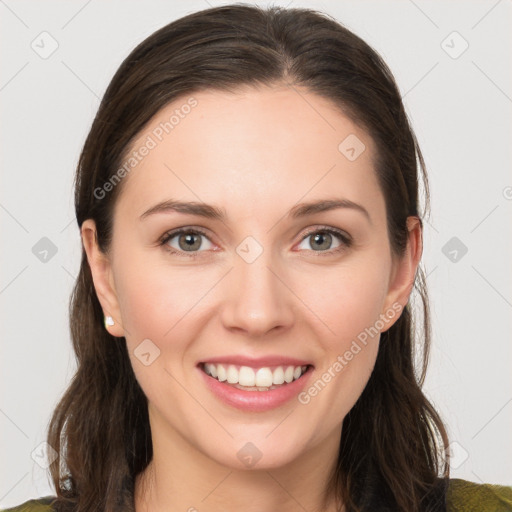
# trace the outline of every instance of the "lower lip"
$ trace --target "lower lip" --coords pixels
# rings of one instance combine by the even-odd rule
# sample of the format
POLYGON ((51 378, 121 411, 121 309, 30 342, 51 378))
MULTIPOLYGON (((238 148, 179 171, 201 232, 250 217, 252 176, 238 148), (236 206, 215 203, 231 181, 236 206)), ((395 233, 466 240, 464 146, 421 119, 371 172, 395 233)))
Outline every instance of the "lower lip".
POLYGON ((201 368, 197 367, 205 380, 206 384, 215 395, 226 404, 245 411, 262 412, 276 408, 286 403, 298 395, 306 385, 314 367, 309 366, 306 372, 298 379, 290 383, 268 391, 244 391, 219 381, 205 373, 201 368))

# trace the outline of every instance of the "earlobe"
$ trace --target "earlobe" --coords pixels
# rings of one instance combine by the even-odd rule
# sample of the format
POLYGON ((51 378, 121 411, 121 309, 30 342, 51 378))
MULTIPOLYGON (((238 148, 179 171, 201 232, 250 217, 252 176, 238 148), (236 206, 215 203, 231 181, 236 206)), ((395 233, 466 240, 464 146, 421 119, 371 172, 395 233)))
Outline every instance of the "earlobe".
POLYGON ((117 337, 124 337, 124 332, 121 320, 120 310, 114 283, 112 278, 111 263, 109 257, 98 248, 96 226, 94 220, 88 219, 83 222, 81 229, 81 235, 84 248, 92 275, 94 287, 99 301, 103 310, 105 319, 104 325, 110 334, 117 337))
MULTIPOLYGON (((420 218, 413 216, 407 217, 408 238, 406 250, 400 258, 396 260, 394 272, 392 274, 385 303, 385 309, 383 313, 391 309, 398 309, 403 310, 407 304, 414 285, 417 270, 422 254, 423 247, 422 232, 422 224, 420 218)), ((399 316, 395 320, 395 321, 387 325, 383 332, 388 329, 398 320, 399 316)))

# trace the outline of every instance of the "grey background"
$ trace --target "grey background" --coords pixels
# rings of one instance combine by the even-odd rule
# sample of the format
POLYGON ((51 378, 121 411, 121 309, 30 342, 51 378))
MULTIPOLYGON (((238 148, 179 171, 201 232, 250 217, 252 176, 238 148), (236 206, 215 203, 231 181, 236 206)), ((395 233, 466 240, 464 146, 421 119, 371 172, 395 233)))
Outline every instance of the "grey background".
MULTIPOLYGON (((317 8, 335 17, 373 46, 385 58, 395 75, 427 163, 431 182, 432 215, 426 227, 423 263, 428 275, 434 335, 431 362, 425 389, 447 424, 454 454, 452 477, 512 485, 512 406, 511 337, 512 324, 511 241, 512 178, 511 173, 511 10, 510 0, 468 2, 398 1, 286 1, 281 6, 317 8)), ((0 292, 1 321, 0 398, 1 465, 0 470, 0 507, 12 506, 32 497, 53 493, 44 470, 43 443, 50 415, 75 370, 68 328, 67 303, 79 265, 80 239, 73 212, 72 179, 78 156, 101 96, 114 72, 132 48, 155 30, 184 14, 230 2, 204 1, 28 1, 0 0, 1 179, 0 206, 1 239, 0 292), (47 59, 35 52, 50 51, 53 39, 59 46, 47 59)))

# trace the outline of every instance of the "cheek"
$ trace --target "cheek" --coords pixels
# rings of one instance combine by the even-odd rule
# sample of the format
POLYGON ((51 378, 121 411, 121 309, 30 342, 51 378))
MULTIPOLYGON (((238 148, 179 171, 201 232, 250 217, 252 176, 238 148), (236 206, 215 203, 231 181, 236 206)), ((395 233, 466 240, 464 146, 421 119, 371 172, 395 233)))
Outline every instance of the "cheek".
POLYGON ((194 266, 174 268, 161 262, 146 263, 150 258, 142 256, 138 258, 125 259, 117 268, 116 286, 128 350, 137 378, 148 395, 153 391, 158 391, 159 385, 154 375, 159 375, 167 386, 169 377, 164 373, 165 369, 173 373, 180 372, 182 364, 190 364, 189 345, 193 343, 194 337, 193 333, 197 331, 204 314, 212 309, 210 289, 219 280, 218 271, 213 268, 198 271, 194 266), (159 356, 149 366, 143 366, 138 358, 144 346, 159 356))
POLYGON ((164 399, 165 394, 173 384, 168 372, 174 375, 176 367, 180 366, 190 340, 190 330, 195 327, 189 322, 201 307, 200 299, 207 293, 209 280, 204 278, 198 279, 196 272, 181 269, 177 270, 158 264, 146 265, 142 257, 138 260, 134 258, 125 260, 117 268, 116 286, 128 350, 134 372, 139 383, 150 400, 156 402, 164 399))
POLYGON ((210 273, 202 271, 199 278, 197 270, 192 267, 186 267, 174 268, 163 261, 156 261, 149 256, 142 254, 119 261, 116 274, 116 289, 123 319, 123 324, 131 337, 146 337, 158 339, 165 339, 175 327, 194 307, 206 293, 211 286, 212 279, 208 278, 210 273))
POLYGON ((387 291, 389 269, 385 261, 378 262, 374 261, 371 267, 367 264, 347 266, 333 270, 321 281, 323 286, 313 286, 313 280, 303 283, 302 293, 305 301, 321 319, 320 329, 328 335, 317 337, 321 345, 321 362, 316 372, 316 378, 301 397, 301 403, 306 405, 311 403, 325 419, 326 429, 337 425, 353 406, 363 391, 371 375, 379 349, 380 332, 382 328, 381 314, 387 291))
POLYGON ((381 314, 388 290, 389 268, 386 261, 374 262, 370 265, 365 263, 356 262, 352 265, 344 265, 327 270, 322 269, 321 275, 314 273, 302 278, 298 294, 324 324, 329 329, 330 335, 323 338, 332 348, 341 350, 349 342, 367 329, 375 325, 381 314))

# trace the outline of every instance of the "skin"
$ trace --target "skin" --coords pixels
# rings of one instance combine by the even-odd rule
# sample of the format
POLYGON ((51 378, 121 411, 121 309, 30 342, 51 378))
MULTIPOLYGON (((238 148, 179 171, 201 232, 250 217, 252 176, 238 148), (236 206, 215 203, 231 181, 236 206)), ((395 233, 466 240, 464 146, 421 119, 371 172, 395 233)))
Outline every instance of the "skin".
MULTIPOLYGON (((114 317, 115 325, 107 328, 112 335, 125 337, 136 377, 147 397, 155 458, 135 484, 136 511, 200 510, 295 511, 301 507, 309 511, 335 511, 335 504, 329 497, 323 502, 325 485, 336 460, 343 419, 361 394, 372 372, 381 336, 374 336, 353 358, 307 405, 294 400, 267 412, 243 412, 220 402, 205 386, 195 363, 225 354, 264 355, 287 355, 311 361, 315 367, 309 383, 314 383, 348 349, 355 338, 394 306, 406 306, 422 250, 421 226, 416 218, 408 218, 409 240, 406 252, 400 259, 392 253, 387 232, 385 202, 374 171, 375 146, 368 134, 323 98, 307 90, 284 86, 245 88, 234 93, 206 91, 192 95, 199 103, 122 181, 122 191, 115 207, 112 248, 107 256, 96 245, 94 220, 83 222, 82 236, 97 294, 105 314, 114 317), (169 198, 213 204, 223 208, 228 216, 225 222, 174 212, 160 213, 138 219, 151 206, 169 198), (356 209, 342 208, 294 220, 286 215, 297 202, 339 198, 349 199, 367 209, 370 219, 356 209), (197 259, 188 258, 177 236, 166 243, 185 255, 170 254, 159 242, 166 232, 179 227, 202 228, 209 234, 202 237, 197 259), (349 134, 355 134, 367 148, 355 161, 349 161, 337 148, 349 134), (350 247, 333 235, 331 241, 318 242, 306 231, 327 226, 339 229, 353 237, 350 247), (250 264, 236 253, 236 248, 248 235, 257 240, 264 252, 250 264), (133 352, 147 338, 160 349, 160 356, 146 367, 133 352), (236 455, 247 442, 253 443, 263 455, 256 465, 248 469, 236 455)), ((139 147, 156 126, 186 102, 180 98, 160 111, 140 134, 131 149, 139 147)), ((400 317, 397 313, 380 331, 386 331, 400 317)))

